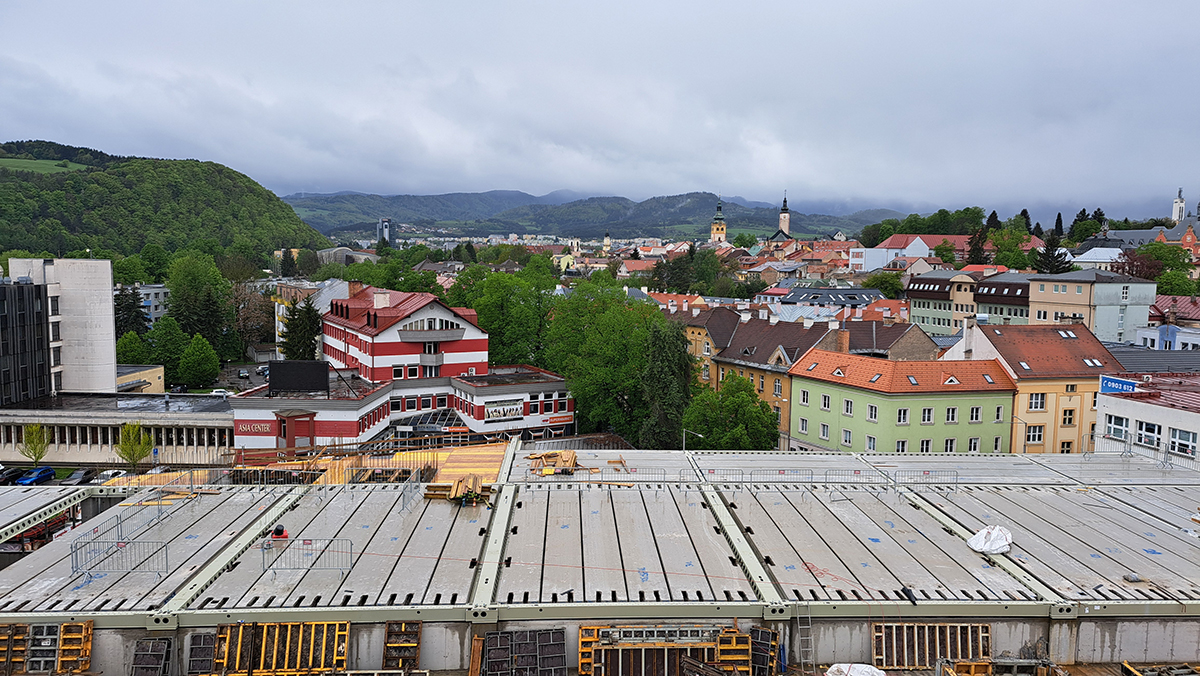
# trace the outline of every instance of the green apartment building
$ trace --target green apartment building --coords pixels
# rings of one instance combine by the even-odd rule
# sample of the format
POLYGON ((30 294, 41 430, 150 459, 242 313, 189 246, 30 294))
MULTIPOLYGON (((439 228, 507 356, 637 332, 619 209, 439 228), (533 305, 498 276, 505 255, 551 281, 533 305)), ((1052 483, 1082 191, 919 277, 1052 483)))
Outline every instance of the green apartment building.
POLYGON ((957 361, 894 361, 811 349, 790 368, 792 397, 790 447, 794 449, 814 449, 850 452, 967 453, 1009 452, 1012 408, 1016 386, 997 360, 957 361))

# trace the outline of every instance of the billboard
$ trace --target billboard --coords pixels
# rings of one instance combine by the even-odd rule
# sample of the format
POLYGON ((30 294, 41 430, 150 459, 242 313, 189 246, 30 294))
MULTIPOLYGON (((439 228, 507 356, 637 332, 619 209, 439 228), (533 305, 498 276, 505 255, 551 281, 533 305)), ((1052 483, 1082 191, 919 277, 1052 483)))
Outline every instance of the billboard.
POLYGON ((524 414, 524 399, 511 399, 507 400, 489 402, 484 405, 484 421, 487 422, 522 418, 524 414))
POLYGON ((1100 393, 1130 393, 1136 391, 1137 383, 1131 380, 1102 375, 1100 378, 1100 393))
POLYGON ((282 392, 303 392, 318 391, 329 392, 329 367, 324 361, 306 360, 282 360, 270 362, 270 372, 269 393, 282 392))

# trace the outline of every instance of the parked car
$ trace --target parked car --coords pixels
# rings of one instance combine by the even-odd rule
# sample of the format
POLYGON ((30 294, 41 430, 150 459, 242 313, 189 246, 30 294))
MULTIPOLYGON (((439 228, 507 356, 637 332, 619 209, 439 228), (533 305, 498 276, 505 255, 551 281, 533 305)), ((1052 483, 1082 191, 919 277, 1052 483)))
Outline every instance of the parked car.
POLYGON ((74 471, 68 478, 61 481, 61 485, 83 485, 90 484, 99 475, 99 470, 92 468, 81 468, 74 471))
POLYGON ((100 472, 97 476, 95 480, 98 483, 103 483, 112 479, 123 477, 127 474, 127 471, 122 469, 111 469, 100 472))
POLYGON ((233 395, 233 393, 226 389, 219 388, 211 390, 210 394, 215 395, 219 395, 228 397, 233 395))
POLYGON ((269 365, 261 365, 256 368, 256 373, 261 376, 262 375, 267 375, 269 372, 269 365))
POLYGON ((170 466, 166 465, 156 465, 146 473, 149 474, 161 474, 167 472, 172 471, 170 466))
POLYGON ((45 484, 51 482, 55 477, 55 472, 53 468, 49 467, 40 467, 28 471, 16 481, 16 485, 28 486, 45 484))
POLYGON ((182 385, 178 385, 170 388, 170 393, 188 393, 188 388, 182 385))
POLYGON ((250 379, 250 374, 247 369, 240 369, 238 372, 238 379, 250 379))
POLYGON ((29 471, 25 468, 5 468, 0 473, 0 486, 10 486, 15 484, 17 480, 29 471))

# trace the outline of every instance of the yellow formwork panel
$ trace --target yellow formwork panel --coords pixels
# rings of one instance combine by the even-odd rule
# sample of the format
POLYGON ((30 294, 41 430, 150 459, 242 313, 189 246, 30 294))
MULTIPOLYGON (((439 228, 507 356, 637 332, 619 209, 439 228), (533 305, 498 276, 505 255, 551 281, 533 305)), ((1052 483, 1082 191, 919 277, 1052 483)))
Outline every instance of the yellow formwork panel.
POLYGON ((93 621, 65 623, 60 625, 58 658, 57 663, 57 673, 80 673, 87 672, 90 668, 90 658, 92 643, 93 621))
POLYGON ((30 631, 30 626, 26 624, 0 624, 0 674, 15 674, 24 672, 30 631))
POLYGON ((349 628, 349 622, 310 622, 306 623, 248 623, 218 626, 213 668, 215 673, 228 675, 254 672, 266 676, 288 676, 345 671, 349 628))

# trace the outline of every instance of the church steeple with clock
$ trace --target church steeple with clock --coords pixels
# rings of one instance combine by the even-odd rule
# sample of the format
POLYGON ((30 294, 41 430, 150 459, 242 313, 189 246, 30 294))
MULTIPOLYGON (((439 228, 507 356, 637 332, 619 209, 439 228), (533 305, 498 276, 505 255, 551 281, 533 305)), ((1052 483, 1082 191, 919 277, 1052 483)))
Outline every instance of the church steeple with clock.
POLYGON ((727 241, 726 236, 726 225, 722 211, 722 203, 719 197, 715 216, 710 227, 710 242, 723 242, 727 241))

